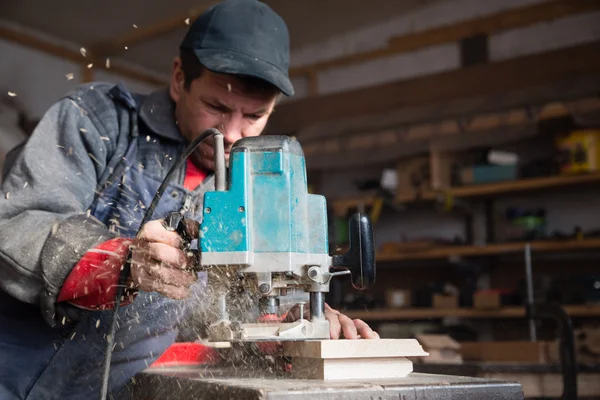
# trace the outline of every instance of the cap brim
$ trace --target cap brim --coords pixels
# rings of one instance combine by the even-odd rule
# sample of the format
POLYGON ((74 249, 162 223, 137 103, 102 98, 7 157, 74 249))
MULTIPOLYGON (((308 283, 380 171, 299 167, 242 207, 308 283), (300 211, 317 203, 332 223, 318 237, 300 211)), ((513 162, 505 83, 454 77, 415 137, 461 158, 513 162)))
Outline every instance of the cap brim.
POLYGON ((294 88, 289 78, 283 71, 269 63, 253 57, 237 52, 223 50, 201 49, 196 49, 194 51, 199 60, 205 67, 213 72, 231 74, 247 75, 262 79, 274 85, 285 95, 289 97, 294 95, 294 88))

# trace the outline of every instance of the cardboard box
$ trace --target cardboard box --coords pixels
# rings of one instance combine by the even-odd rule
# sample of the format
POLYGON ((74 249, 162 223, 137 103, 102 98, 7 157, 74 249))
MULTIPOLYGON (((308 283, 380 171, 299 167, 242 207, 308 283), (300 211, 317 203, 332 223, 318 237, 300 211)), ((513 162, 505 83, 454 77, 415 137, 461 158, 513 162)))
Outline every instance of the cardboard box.
POLYGON ((454 295, 434 294, 432 301, 433 308, 444 309, 451 309, 458 308, 458 296, 454 295))
POLYGON ((412 304, 412 293, 410 290, 398 289, 391 289, 386 291, 386 303, 387 307, 392 308, 397 308, 410 307, 412 304))
POLYGON ((397 177, 398 181, 397 188, 397 195, 407 199, 416 199, 425 193, 431 192, 432 188, 431 186, 430 163, 429 156, 418 156, 400 160, 397 164, 397 177))
POLYGON ((475 293, 473 297, 473 305, 475 309, 497 309, 502 306, 501 297, 500 293, 496 291, 481 291, 475 293))
POLYGON ((551 342, 537 341, 539 342, 523 341, 499 341, 497 342, 460 342, 461 347, 460 351, 464 361, 502 362, 544 363, 549 361, 548 353, 551 342))

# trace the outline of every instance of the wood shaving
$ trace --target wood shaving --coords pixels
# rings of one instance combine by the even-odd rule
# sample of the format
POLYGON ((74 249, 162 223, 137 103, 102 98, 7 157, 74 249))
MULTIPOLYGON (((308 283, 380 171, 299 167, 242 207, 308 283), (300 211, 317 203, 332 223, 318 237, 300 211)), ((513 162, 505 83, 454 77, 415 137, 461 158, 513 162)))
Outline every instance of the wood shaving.
POLYGON ((16 93, 12 92, 9 91, 8 94, 8 96, 12 97, 16 97, 17 95, 16 93))
POLYGON ((106 61, 106 68, 110 68, 110 58, 107 58, 106 61))
POLYGON ((87 53, 87 50, 83 47, 80 48, 80 54, 81 52, 82 56, 86 57, 87 53))
POLYGON ((190 18, 186 18, 185 20, 185 24, 188 25, 189 25, 190 21, 190 18))
POLYGON ((73 73, 69 73, 65 75, 67 79, 68 80, 72 80, 74 78, 74 74, 73 73))

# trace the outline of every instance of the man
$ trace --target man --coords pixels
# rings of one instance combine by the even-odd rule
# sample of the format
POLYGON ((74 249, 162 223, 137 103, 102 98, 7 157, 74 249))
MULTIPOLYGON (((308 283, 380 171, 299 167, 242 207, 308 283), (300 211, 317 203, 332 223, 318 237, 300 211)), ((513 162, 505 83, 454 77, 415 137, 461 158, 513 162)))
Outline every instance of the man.
MULTIPOLYGON (((147 367, 176 339, 177 327, 188 310, 186 304, 204 292, 201 280, 187 268, 192 262, 180 249, 181 237, 164 229, 162 221, 168 211, 183 210, 188 217, 198 219, 203 193, 214 188, 211 139, 204 142, 170 184, 152 219, 136 236, 141 219, 161 181, 187 144, 209 127, 223 131, 227 151, 241 137, 261 135, 281 93, 290 97, 294 91, 288 75, 289 42, 286 24, 266 5, 254 0, 227 0, 206 11, 191 25, 174 62, 169 88, 144 96, 132 95, 120 86, 97 83, 80 86, 51 107, 18 155, 3 184, 0 196, 0 272, 2 276, 0 297, 0 399, 44 398, 79 399, 99 394, 102 366, 118 276, 130 247, 133 251, 130 286, 119 311, 108 389, 117 395, 136 373, 147 367)), ((326 313, 331 325, 331 338, 379 337, 363 321, 353 320, 328 307, 326 313)))

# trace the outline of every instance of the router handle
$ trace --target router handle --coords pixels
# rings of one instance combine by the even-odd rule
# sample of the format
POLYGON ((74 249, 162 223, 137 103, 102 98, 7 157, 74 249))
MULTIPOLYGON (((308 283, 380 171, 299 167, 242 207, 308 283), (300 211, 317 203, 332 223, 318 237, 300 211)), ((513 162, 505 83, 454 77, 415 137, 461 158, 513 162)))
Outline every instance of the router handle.
POLYGON ((356 290, 365 290, 370 288, 374 285, 376 276, 375 269, 376 269, 374 243, 371 222, 366 214, 358 213, 349 218, 349 248, 348 252, 342 255, 334 255, 332 258, 332 266, 336 269, 348 269, 351 273, 352 284, 356 290))

